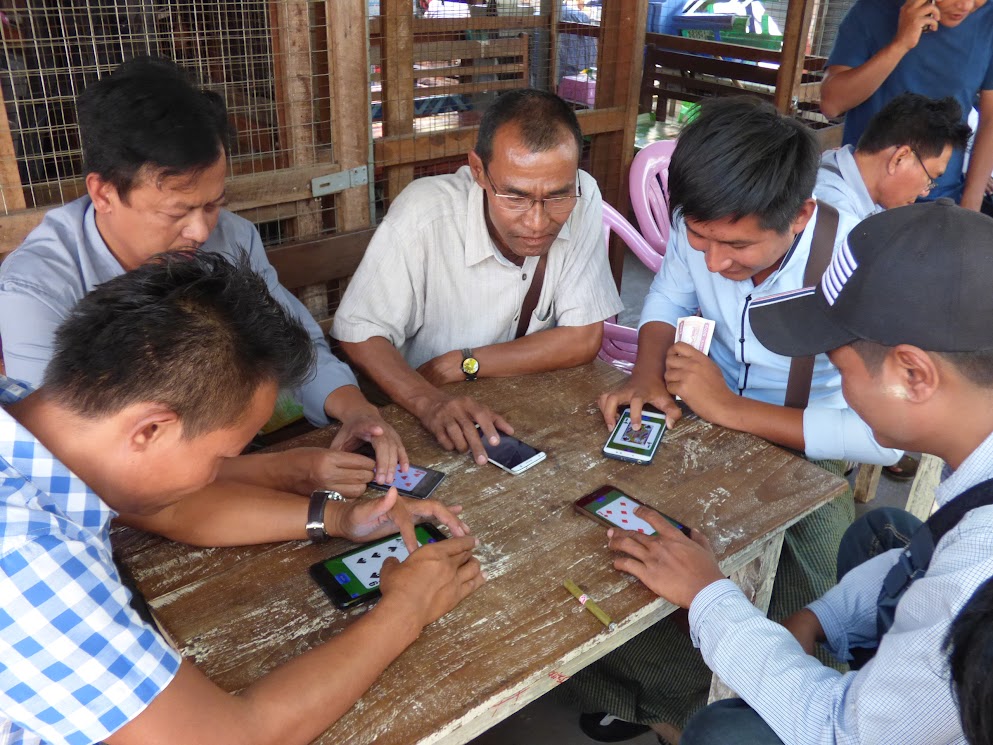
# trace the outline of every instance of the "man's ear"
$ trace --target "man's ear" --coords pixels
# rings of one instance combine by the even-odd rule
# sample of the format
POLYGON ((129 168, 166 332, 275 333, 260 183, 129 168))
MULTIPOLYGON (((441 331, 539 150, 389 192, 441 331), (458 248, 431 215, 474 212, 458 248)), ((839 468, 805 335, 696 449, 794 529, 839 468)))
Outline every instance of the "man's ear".
POLYGON ((100 213, 107 213, 111 211, 114 205, 121 202, 115 186, 102 178, 99 174, 91 172, 87 174, 85 181, 87 192, 93 203, 95 210, 100 213))
POLYGON ((913 151, 908 145, 899 145, 894 151, 887 162, 887 173, 891 175, 895 174, 900 165, 903 160, 913 157, 913 151))
POLYGON ((146 404, 131 408, 133 413, 128 424, 128 438, 131 451, 137 453, 144 453, 167 442, 174 442, 182 436, 182 424, 177 413, 170 408, 159 404, 146 404))
POLYGON ((475 151, 471 150, 468 154, 468 163, 474 179, 480 187, 484 186, 483 180, 484 174, 484 166, 481 159, 475 151))
POLYGON ((887 355, 885 363, 889 375, 894 376, 906 400, 917 403, 924 403, 933 397, 937 390, 941 381, 941 373, 932 356, 920 348, 905 343, 894 347, 887 355))
POLYGON ((813 215, 816 205, 816 201, 812 198, 808 198, 801 206, 794 219, 791 225, 790 231, 795 235, 801 233, 805 228, 813 215))

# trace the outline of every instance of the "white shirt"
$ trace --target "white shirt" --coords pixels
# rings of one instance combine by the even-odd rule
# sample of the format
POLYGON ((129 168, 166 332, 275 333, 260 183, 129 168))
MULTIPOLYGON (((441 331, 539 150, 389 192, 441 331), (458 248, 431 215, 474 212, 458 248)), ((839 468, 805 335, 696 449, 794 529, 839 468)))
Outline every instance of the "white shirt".
MULTIPOLYGON (((335 316, 332 333, 338 340, 357 343, 379 335, 391 341, 413 368, 449 351, 507 342, 514 339, 521 309, 539 258, 530 256, 518 267, 501 254, 489 234, 484 214, 484 192, 475 182, 467 165, 454 174, 416 179, 396 199, 373 238, 335 316)), ((550 248, 541 294, 526 331, 530 334, 556 326, 585 326, 611 317, 623 308, 610 272, 602 229, 602 201, 595 179, 580 170, 581 197, 550 248)))
MULTIPOLYGON (((974 593, 993 573, 993 505, 973 509, 939 541, 925 576, 913 582, 897 605, 893 627, 881 638, 876 656, 859 671, 842 674, 806 654, 788 631, 764 617, 729 579, 713 583, 698 594, 690 607, 691 636, 710 667, 762 717, 785 743, 847 743, 919 745, 965 744, 957 708, 953 699, 944 644, 951 621, 974 593)), ((877 601, 883 580, 902 551, 894 548, 856 567, 820 599, 809 605, 824 629, 830 651, 847 660, 849 647, 877 637, 876 618, 877 601)), ((977 484, 993 476, 993 438, 991 434, 940 487, 935 497, 941 506, 977 484)))
POLYGON ((822 156, 813 195, 818 199, 832 205, 840 211, 848 213, 860 220, 885 209, 873 201, 865 184, 854 157, 854 149, 851 144, 837 149, 826 151, 822 156))
MULTIPOLYGON (((645 300, 640 325, 653 321, 661 321, 675 326, 678 318, 701 312, 703 317, 717 321, 710 356, 721 370, 728 386, 740 395, 771 404, 783 406, 791 359, 771 352, 762 345, 752 331, 747 310, 753 299, 801 288, 812 237, 818 214, 817 210, 777 270, 756 287, 751 280, 739 281, 728 279, 708 270, 704 254, 689 246, 684 221, 678 216, 674 221, 665 258, 645 300)), ((822 353, 816 357, 809 402, 803 417, 803 432, 807 457, 812 460, 841 459, 868 463, 893 464, 902 456, 901 451, 881 447, 873 438, 870 429, 847 405, 842 394, 840 373, 822 353)), ((840 212, 835 251, 856 222, 844 213, 840 212)))

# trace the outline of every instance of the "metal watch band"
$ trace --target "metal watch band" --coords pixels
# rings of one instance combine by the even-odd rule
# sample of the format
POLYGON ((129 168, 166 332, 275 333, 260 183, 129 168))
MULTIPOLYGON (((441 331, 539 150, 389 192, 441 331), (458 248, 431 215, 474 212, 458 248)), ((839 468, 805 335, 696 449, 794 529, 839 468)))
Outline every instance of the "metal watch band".
POLYGON ((328 501, 345 501, 344 497, 338 492, 330 490, 314 490, 310 497, 306 530, 308 536, 311 541, 320 542, 328 540, 329 536, 325 527, 325 506, 328 501))

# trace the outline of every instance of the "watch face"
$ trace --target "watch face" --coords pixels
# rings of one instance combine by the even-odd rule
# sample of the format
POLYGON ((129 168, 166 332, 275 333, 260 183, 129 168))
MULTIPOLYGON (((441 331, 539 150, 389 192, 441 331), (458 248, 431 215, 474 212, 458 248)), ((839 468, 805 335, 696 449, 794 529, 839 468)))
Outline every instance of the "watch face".
POLYGON ((470 357, 465 359, 462 364, 462 369, 465 374, 470 375, 475 375, 479 369, 479 362, 474 358, 470 357))

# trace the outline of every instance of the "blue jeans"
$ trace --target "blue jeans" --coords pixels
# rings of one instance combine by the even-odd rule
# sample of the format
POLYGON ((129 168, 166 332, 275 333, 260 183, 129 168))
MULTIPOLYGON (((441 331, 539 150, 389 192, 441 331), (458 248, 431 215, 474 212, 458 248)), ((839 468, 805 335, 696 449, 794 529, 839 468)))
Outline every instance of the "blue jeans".
MULTIPOLYGON (((718 701, 704 708, 689 720, 680 741, 681 745, 782 745, 782 741, 757 713, 740 698, 718 701)), ((874 510, 862 516, 847 529, 839 546, 837 561, 837 576, 839 581, 848 571, 879 554, 894 548, 905 548, 917 528, 923 523, 905 510, 887 507, 874 510)), ((853 669, 859 668, 875 653, 874 649, 851 649, 854 659, 851 664, 853 669)))

